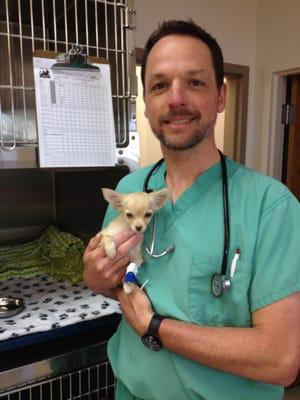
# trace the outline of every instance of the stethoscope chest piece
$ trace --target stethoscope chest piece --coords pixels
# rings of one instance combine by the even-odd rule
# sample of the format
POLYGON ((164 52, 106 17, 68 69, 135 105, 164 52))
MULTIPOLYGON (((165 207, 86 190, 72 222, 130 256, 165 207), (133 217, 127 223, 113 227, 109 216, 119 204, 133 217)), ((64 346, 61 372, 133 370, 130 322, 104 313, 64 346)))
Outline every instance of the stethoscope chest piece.
POLYGON ((216 297, 221 297, 230 287, 231 283, 230 279, 226 277, 226 275, 219 273, 214 273, 211 280, 211 288, 212 294, 216 297))

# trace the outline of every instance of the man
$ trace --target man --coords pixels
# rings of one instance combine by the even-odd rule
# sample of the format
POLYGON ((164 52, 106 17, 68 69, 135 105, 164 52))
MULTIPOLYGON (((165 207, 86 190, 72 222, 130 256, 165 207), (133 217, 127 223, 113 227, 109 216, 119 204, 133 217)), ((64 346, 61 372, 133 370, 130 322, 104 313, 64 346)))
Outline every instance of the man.
MULTIPOLYGON (((137 287, 129 297, 119 288, 128 261, 128 250, 141 240, 151 247, 151 226, 143 236, 127 232, 115 237, 119 252, 113 261, 109 260, 98 246, 100 238, 93 238, 86 249, 84 279, 93 291, 119 299, 124 318, 109 344, 109 357, 118 382, 116 399, 182 400, 188 399, 225 400, 275 400, 283 398, 283 386, 291 383, 297 377, 300 361, 300 253, 299 249, 300 211, 299 203, 281 183, 226 159, 228 186, 230 233, 226 278, 231 277, 230 288, 223 293, 212 293, 212 275, 220 273, 224 248, 224 201, 221 157, 215 145, 214 130, 217 115, 225 108, 226 88, 223 82, 223 62, 222 53, 216 41, 206 32, 192 22, 170 21, 161 25, 147 42, 142 68, 142 78, 144 85, 145 113, 156 136, 160 141, 165 162, 149 176, 149 189, 156 190, 168 186, 172 198, 157 214, 155 253, 173 244, 176 248, 158 259, 145 254, 146 261, 137 275, 141 284, 146 283, 146 292, 137 287), (148 336, 150 321, 154 338, 152 343, 148 336)), ((141 191, 150 168, 141 169, 126 177, 119 183, 118 190, 122 192, 141 191)), ((103 225, 115 216, 114 210, 109 209, 103 225)))

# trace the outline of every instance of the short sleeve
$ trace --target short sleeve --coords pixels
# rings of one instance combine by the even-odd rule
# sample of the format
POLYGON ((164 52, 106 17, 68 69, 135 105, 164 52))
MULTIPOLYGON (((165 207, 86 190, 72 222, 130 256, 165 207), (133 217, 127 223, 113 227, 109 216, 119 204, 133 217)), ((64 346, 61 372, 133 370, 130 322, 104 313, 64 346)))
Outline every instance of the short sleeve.
POLYGON ((300 290, 300 206, 298 200, 289 193, 284 195, 274 204, 264 211, 260 223, 254 257, 254 273, 250 290, 250 307, 252 312, 267 305, 277 301, 291 294, 300 290))

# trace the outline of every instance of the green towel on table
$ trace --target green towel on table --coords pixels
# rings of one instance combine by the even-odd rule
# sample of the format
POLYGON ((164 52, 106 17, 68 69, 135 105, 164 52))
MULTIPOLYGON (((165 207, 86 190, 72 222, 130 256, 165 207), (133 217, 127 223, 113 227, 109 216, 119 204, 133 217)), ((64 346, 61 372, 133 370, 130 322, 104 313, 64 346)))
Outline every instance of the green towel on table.
POLYGON ((53 226, 49 226, 41 235, 41 236, 33 241, 19 245, 10 245, 0 246, 0 280, 6 280, 12 277, 31 276, 39 274, 47 274, 57 279, 61 279, 76 283, 82 280, 83 264, 82 257, 85 246, 82 240, 68 233, 60 231, 53 226))

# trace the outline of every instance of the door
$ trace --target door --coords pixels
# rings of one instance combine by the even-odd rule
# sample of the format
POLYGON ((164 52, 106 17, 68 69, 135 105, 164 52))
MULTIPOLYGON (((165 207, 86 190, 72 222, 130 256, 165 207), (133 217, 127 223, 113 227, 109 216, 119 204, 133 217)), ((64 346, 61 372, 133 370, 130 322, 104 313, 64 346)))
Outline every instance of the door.
POLYGON ((283 153, 283 157, 282 180, 300 201, 300 74, 296 75, 292 75, 287 77, 286 103, 288 104, 288 115, 286 115, 284 138, 283 153))

